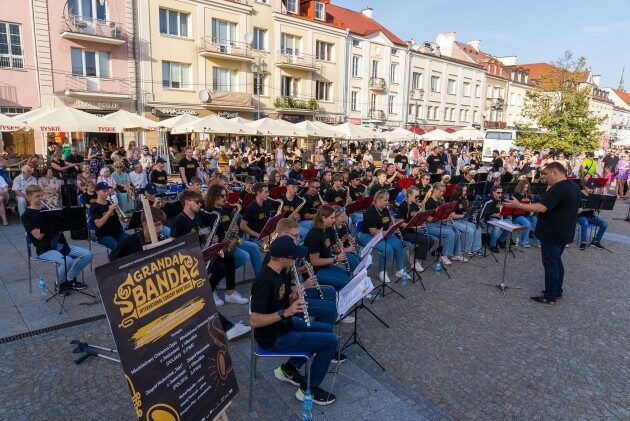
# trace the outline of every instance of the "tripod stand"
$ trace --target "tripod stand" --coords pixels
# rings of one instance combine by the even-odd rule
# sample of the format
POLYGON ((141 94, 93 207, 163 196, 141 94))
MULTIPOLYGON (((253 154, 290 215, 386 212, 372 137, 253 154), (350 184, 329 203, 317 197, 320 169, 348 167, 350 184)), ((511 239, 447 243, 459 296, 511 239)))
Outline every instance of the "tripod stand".
POLYGON ((383 256, 384 260, 384 264, 382 274, 382 283, 376 288, 376 292, 372 300, 372 304, 376 300, 378 296, 385 297, 387 289, 390 293, 394 293, 403 298, 403 300, 407 298, 388 285, 387 285, 385 281, 387 262, 387 239, 394 235, 401 225, 402 225, 403 221, 398 222, 391 225, 386 232, 384 232, 381 240, 380 241, 385 243, 383 256))
POLYGON ((416 270, 417 256, 416 251, 418 235, 418 229, 426 223, 428 217, 430 217, 434 212, 434 210, 428 210, 430 211, 419 212, 408 222, 406 228, 414 230, 414 249, 413 247, 414 260, 412 270, 412 283, 416 283, 416 275, 418 279, 424 291, 426 289, 422 281, 421 274, 416 270))
POLYGON ((369 312, 378 320, 389 329, 389 326, 368 308, 364 305, 364 299, 362 298, 359 303, 355 305, 353 310, 350 312, 355 314, 354 315, 353 331, 341 348, 341 352, 353 345, 356 345, 363 350, 364 353, 368 356, 385 372, 385 369, 370 353, 366 348, 363 343, 360 337, 357 329, 358 317, 358 310, 361 308, 365 309, 369 312))
MULTIPOLYGON (((441 205, 436 209, 431 217, 432 218, 431 223, 439 222, 438 246, 436 250, 434 262, 430 265, 435 269, 437 264, 441 259, 443 255, 442 250, 443 250, 442 243, 442 232, 443 222, 449 218, 455 207, 457 203, 455 202, 449 202, 441 205)), ((442 265, 442 270, 445 272, 449 279, 452 279, 445 265, 442 265)))
MULTIPOLYGON (((517 225, 511 221, 495 219, 488 222, 489 226, 490 225, 496 226, 510 233, 507 241, 511 241, 512 233, 516 232, 517 234, 525 229, 523 226, 517 225)), ((498 285, 491 285, 497 288, 502 291, 504 298, 505 296, 505 290, 509 288, 505 281, 508 249, 506 246, 504 256, 501 283, 498 285)))

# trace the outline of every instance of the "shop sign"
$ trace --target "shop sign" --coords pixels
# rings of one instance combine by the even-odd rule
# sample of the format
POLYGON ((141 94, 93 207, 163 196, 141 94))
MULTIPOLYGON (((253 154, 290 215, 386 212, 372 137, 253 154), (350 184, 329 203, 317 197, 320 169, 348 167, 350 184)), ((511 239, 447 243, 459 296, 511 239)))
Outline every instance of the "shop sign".
POLYGON ((100 110, 116 110, 120 109, 120 104, 116 102, 90 102, 77 99, 72 106, 77 109, 100 110))
POLYGON ((291 123, 297 123, 301 122, 305 120, 305 116, 304 115, 286 114, 281 114, 278 116, 282 119, 291 123))
POLYGON ((357 125, 361 125, 362 123, 361 119, 359 118, 348 118, 348 122, 357 125))
POLYGON ((342 115, 326 114, 318 114, 314 116, 314 120, 320 122, 328 124, 341 124, 344 122, 344 118, 342 115))
POLYGON ((160 116, 160 115, 173 116, 188 114, 194 116, 198 115, 198 111, 193 109, 170 108, 152 108, 152 114, 160 116))
POLYGON ((239 113, 234 111, 219 111, 216 113, 218 117, 220 117, 228 119, 239 117, 239 113))

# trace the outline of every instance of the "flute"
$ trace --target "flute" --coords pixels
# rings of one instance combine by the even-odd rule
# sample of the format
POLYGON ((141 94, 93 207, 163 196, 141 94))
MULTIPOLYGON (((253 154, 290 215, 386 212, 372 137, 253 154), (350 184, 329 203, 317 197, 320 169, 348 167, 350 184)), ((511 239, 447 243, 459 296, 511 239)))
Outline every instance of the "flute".
MULTIPOLYGON (((302 284, 299 278, 297 267, 294 263, 293 268, 295 276, 294 280, 297 288, 298 295, 298 299, 303 301, 306 302, 305 299, 305 292, 302 284)), ((306 306, 303 313, 304 315, 304 320, 307 326, 310 328, 311 326, 310 320, 307 307, 306 306)))

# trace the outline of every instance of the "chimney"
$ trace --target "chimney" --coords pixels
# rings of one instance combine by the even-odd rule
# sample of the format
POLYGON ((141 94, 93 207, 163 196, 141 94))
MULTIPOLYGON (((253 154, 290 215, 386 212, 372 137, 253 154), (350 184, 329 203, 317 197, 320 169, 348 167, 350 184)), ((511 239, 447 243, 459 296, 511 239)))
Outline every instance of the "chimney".
POLYGON ((447 57, 452 57, 453 47, 455 43, 456 37, 456 32, 447 32, 445 33, 438 33, 436 37, 436 42, 442 55, 449 56, 447 57))
POLYGON ((480 46, 481 40, 473 40, 466 43, 469 45, 474 49, 477 51, 480 51, 480 46))
POLYGON ((373 9, 369 7, 365 7, 367 8, 361 10, 361 13, 367 17, 371 19, 373 19, 373 9))

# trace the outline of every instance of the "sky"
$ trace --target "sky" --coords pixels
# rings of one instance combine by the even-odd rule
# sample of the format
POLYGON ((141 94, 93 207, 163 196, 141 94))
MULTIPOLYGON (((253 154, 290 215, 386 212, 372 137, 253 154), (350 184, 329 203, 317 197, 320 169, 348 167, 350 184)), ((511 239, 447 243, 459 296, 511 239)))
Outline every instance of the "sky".
POLYGON ((602 74, 601 87, 618 87, 622 69, 625 65, 625 89, 630 92, 630 0, 601 0, 597 1, 575 0, 509 0, 505 1, 475 0, 330 0, 334 4, 358 11, 368 6, 372 8, 374 19, 404 40, 415 38, 416 42, 434 41, 438 32, 456 32, 456 40, 465 42, 480 39, 482 51, 498 57, 516 55, 519 63, 548 62, 560 59, 566 50, 571 50, 576 57, 583 56, 594 74, 602 74))

